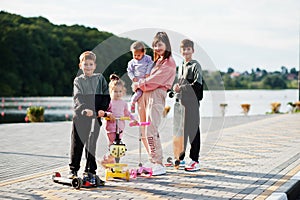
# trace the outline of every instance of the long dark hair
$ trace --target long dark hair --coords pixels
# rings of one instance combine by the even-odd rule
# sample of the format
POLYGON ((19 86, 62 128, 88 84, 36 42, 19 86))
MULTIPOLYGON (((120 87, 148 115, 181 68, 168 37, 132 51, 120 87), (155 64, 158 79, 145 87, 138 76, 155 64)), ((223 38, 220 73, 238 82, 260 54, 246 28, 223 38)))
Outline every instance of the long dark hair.
MULTIPOLYGON (((169 58, 172 54, 171 53, 171 48, 170 41, 167 34, 165 33, 167 32, 159 32, 155 35, 152 45, 153 49, 154 47, 159 41, 163 42, 166 46, 166 50, 164 54, 163 59, 169 58)), ((154 61, 156 62, 160 56, 154 51, 153 56, 154 54, 154 61)))

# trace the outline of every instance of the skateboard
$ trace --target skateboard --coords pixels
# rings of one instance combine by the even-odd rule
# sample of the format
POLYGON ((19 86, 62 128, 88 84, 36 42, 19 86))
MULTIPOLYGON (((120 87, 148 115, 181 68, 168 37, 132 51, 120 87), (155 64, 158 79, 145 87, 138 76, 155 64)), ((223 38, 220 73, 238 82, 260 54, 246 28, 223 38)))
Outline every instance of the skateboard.
POLYGON ((167 167, 172 166, 177 169, 179 169, 180 165, 180 161, 179 159, 180 155, 184 150, 184 122, 185 108, 181 103, 180 95, 177 92, 175 95, 174 111, 173 124, 173 154, 174 158, 173 160, 171 156, 167 158, 167 163, 164 165, 167 167))
POLYGON ((95 187, 104 186, 105 182, 100 179, 97 175, 94 175, 90 173, 84 173, 83 178, 77 177, 72 178, 62 177, 60 173, 58 172, 54 172, 54 175, 53 173, 52 178, 53 182, 65 185, 67 185, 71 186, 76 189, 85 188, 90 188, 95 187))

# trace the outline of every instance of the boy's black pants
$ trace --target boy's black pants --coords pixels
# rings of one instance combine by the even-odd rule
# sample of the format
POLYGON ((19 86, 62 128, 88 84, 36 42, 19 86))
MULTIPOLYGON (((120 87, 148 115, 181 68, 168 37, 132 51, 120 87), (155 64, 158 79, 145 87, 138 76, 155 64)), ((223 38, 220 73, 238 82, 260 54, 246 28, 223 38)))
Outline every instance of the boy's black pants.
POLYGON ((183 160, 185 156, 185 152, 187 144, 188 138, 190 143, 191 146, 190 153, 189 157, 194 161, 199 162, 200 144, 201 143, 200 138, 200 127, 199 129, 200 121, 200 113, 199 108, 200 110, 200 105, 199 101, 194 100, 192 101, 182 102, 182 104, 185 108, 185 112, 184 131, 184 149, 182 153, 180 155, 178 159, 183 160))
POLYGON ((70 170, 74 171, 78 171, 80 168, 80 164, 83 151, 85 148, 86 160, 85 172, 89 172, 95 174, 96 174, 97 166, 95 155, 96 151, 96 145, 99 134, 100 128, 98 121, 94 119, 94 125, 92 128, 92 118, 88 117, 83 117, 79 119, 74 119, 72 124, 71 143, 71 160, 69 166, 70 166, 70 170))

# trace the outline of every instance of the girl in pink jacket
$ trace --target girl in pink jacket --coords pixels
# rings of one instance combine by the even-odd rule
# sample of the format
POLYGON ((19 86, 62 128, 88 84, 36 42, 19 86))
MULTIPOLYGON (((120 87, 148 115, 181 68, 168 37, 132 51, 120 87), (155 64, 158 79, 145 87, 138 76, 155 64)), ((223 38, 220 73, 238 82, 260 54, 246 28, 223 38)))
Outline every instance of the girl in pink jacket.
MULTIPOLYGON (((116 137, 116 122, 115 118, 124 117, 130 117, 130 119, 136 122, 134 116, 129 112, 127 102, 122 99, 126 92, 125 84, 117 75, 113 74, 110 76, 109 91, 111 99, 111 100, 108 108, 104 115, 105 116, 109 116, 110 120, 106 120, 106 130, 109 141, 109 147, 115 141, 116 137)), ((122 137, 123 133, 122 133, 125 127, 125 121, 123 120, 119 120, 118 123, 118 127, 120 135, 119 136, 120 140, 122 137)), ((103 160, 101 163, 102 165, 115 162, 114 161, 114 157, 110 155, 105 155, 103 160)))

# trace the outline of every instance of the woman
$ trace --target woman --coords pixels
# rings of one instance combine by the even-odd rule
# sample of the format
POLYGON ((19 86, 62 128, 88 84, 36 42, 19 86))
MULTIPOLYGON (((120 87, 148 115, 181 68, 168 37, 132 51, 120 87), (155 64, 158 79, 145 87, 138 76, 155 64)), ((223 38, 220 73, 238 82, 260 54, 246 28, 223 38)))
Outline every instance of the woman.
POLYGON ((163 165, 163 156, 162 147, 159 135, 158 128, 161 122, 163 110, 165 106, 165 101, 167 94, 167 90, 171 88, 176 74, 176 65, 171 53, 171 47, 169 39, 165 32, 158 32, 155 36, 152 45, 154 53, 154 65, 149 76, 150 77, 145 78, 133 83, 132 86, 133 92, 140 88, 143 92, 143 95, 138 101, 140 121, 151 121, 150 125, 146 127, 142 131, 143 142, 147 150, 149 157, 150 164, 145 167, 151 167, 154 175, 161 175, 166 173, 165 167, 163 165))

